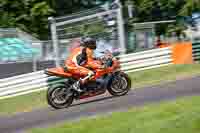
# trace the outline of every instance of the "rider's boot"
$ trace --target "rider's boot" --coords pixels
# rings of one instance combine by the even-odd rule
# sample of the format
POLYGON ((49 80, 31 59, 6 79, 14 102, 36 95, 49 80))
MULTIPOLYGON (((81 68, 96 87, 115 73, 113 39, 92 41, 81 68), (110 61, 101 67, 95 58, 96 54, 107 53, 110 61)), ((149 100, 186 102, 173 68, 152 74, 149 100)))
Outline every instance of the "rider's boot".
POLYGON ((81 81, 80 80, 76 82, 72 85, 72 87, 73 89, 78 92, 83 92, 83 90, 81 88, 81 81))
POLYGON ((94 75, 89 73, 85 78, 81 79, 80 80, 76 82, 72 85, 73 89, 79 92, 83 92, 84 91, 81 87, 81 84, 85 84, 87 81, 89 79, 94 75))

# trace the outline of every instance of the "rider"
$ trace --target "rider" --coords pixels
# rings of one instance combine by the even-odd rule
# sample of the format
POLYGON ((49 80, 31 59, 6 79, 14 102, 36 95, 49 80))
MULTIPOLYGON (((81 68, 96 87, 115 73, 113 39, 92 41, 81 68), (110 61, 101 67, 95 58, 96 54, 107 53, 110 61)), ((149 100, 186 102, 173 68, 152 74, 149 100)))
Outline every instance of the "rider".
POLYGON ((73 50, 69 57, 65 62, 65 64, 67 67, 67 71, 68 71, 73 74, 79 75, 86 78, 81 79, 77 82, 74 85, 74 89, 78 91, 78 92, 82 92, 83 91, 80 87, 80 84, 85 84, 94 74, 94 72, 88 68, 96 69, 100 68, 104 68, 104 67, 100 61, 96 60, 93 54, 93 52, 96 48, 96 40, 92 38, 88 37, 81 39, 80 45, 81 46, 74 49, 73 50))

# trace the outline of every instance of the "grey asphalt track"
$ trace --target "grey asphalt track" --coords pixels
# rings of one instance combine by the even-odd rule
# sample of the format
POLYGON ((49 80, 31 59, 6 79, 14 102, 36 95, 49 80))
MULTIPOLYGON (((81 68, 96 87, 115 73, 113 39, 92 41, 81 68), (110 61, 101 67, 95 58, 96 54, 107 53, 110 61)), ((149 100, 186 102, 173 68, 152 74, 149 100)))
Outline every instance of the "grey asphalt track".
POLYGON ((200 77, 192 77, 194 78, 179 80, 174 82, 170 82, 165 84, 149 87, 137 89, 130 91, 127 95, 120 97, 113 97, 109 95, 100 96, 83 101, 75 102, 70 108, 66 109, 59 110, 55 110, 49 107, 31 112, 23 113, 12 116, 6 117, 0 117, 0 133, 20 133, 28 129, 36 127, 44 127, 53 125, 60 122, 67 121, 77 120, 81 118, 97 116, 98 115, 105 115, 115 111, 125 111, 130 108, 138 106, 142 106, 146 104, 158 102, 165 101, 173 100, 180 97, 189 96, 200 95, 200 77))

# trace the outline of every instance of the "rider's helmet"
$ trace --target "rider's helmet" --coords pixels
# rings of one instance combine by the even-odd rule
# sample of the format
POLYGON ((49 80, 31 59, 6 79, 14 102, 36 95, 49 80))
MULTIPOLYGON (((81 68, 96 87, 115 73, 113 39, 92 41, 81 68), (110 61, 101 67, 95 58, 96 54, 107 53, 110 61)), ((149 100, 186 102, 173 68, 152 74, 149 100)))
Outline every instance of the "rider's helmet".
POLYGON ((94 50, 95 48, 96 50, 96 39, 89 37, 85 37, 87 38, 82 38, 81 41, 81 46, 89 48, 94 50))

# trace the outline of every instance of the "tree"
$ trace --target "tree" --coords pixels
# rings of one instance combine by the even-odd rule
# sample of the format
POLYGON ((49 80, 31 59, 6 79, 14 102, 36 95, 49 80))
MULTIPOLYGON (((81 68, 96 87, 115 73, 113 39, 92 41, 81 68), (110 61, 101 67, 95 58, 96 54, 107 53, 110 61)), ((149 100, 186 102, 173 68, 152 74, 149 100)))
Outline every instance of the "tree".
POLYGON ((200 11, 200 0, 186 0, 184 5, 181 9, 179 13, 180 15, 185 16, 193 14, 191 13, 193 12, 200 11))
POLYGON ((46 1, 41 2, 37 0, 11 0, 13 1, 7 0, 2 0, 4 1, 0 1, 0 5, 1 9, 3 12, 0 12, 0 17, 1 15, 0 22, 0 27, 4 28, 13 27, 17 27, 23 30, 32 34, 41 39, 45 39, 47 38, 48 26, 48 16, 52 15, 54 12, 47 3, 46 1))
MULTIPOLYGON (((36 0, 0 0, 0 27, 6 28, 11 27, 18 27, 24 30, 33 34, 41 39, 47 39, 48 33, 48 16, 61 16, 70 14, 84 10, 96 7, 106 3, 110 3, 115 0, 42 0, 44 1, 36 0)), ((134 22, 142 22, 159 20, 163 20, 174 19, 179 16, 184 16, 191 15, 191 13, 200 10, 200 0, 121 0, 125 7, 126 1, 131 1, 134 5, 134 19, 133 17, 134 22)), ((160 31, 164 32, 164 28, 160 31)))

